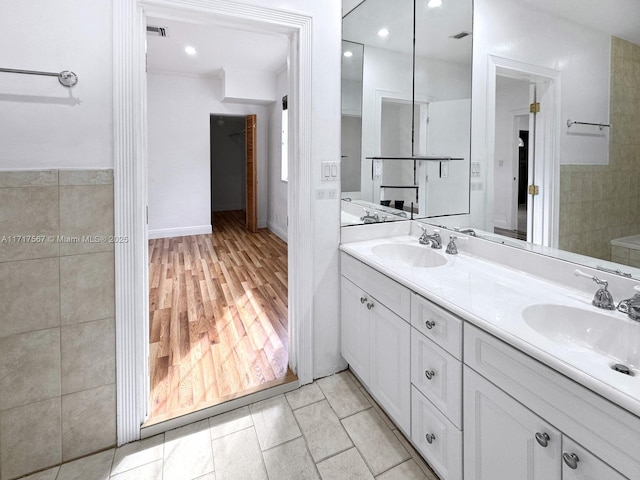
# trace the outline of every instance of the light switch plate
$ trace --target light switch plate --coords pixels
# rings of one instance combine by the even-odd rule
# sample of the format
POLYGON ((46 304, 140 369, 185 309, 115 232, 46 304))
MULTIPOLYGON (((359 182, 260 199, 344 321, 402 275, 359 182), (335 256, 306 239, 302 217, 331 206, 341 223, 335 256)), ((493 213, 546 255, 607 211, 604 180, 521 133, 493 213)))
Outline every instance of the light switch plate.
POLYGON ((321 180, 324 182, 333 182, 338 181, 339 175, 338 162, 323 161, 321 164, 321 180))

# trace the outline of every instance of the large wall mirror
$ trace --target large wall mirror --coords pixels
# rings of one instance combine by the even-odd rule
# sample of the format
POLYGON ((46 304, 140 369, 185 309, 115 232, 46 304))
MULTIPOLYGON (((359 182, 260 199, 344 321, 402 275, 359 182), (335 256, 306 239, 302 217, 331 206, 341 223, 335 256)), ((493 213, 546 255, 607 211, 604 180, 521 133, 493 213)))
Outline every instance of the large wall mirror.
POLYGON ((471 209, 469 215, 455 217, 445 216, 430 222, 448 226, 474 228, 479 236, 585 264, 640 275, 640 249, 640 3, 631 1, 553 0, 475 0, 474 5, 473 105, 471 162, 471 209))
POLYGON ((343 225, 408 218, 421 218, 469 214, 472 34, 472 0, 400 0, 392 2, 384 0, 365 0, 343 17, 342 104, 342 185, 343 225))

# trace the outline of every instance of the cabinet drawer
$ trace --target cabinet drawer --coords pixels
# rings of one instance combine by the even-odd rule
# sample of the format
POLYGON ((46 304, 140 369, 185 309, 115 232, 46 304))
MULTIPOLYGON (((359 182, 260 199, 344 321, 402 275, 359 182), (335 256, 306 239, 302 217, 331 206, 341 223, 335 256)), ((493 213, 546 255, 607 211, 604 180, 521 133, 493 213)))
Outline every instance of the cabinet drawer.
POLYGON ((411 336, 411 381, 448 419, 459 428, 462 428, 461 406, 462 402, 462 363, 412 327, 411 336))
POLYGON ((563 456, 570 455, 569 463, 563 459, 562 472, 562 480, 628 480, 624 476, 617 472, 605 463, 568 437, 563 436, 562 443, 563 456), (576 460, 576 463, 570 464, 571 460, 576 460))
POLYGON ((412 385, 412 432, 411 437, 414 444, 433 468, 442 480, 458 480, 462 478, 462 433, 412 385))
POLYGON ((406 321, 409 321, 410 315, 410 292, 407 288, 356 259, 341 251, 341 274, 350 280, 361 288, 366 292, 406 321))
POLYGON ((640 465, 637 448, 640 443, 640 418, 636 416, 500 340, 466 322, 464 328, 464 363, 577 442, 588 447, 591 452, 630 478, 640 478, 640 465))
POLYGON ((411 299, 411 322, 413 326, 430 339, 436 343, 458 359, 462 360, 462 320, 430 301, 412 292, 411 299))

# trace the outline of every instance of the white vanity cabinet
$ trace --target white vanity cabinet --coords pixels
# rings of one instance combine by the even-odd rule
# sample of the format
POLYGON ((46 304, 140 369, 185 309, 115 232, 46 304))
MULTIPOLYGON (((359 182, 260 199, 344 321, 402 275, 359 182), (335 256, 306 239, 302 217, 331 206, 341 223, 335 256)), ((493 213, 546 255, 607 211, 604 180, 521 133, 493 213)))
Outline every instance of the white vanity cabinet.
POLYGON ((443 480, 456 480, 462 478, 462 365, 461 359, 462 349, 462 320, 417 294, 412 293, 411 302, 411 369, 412 391, 412 426, 411 439, 416 447, 443 480))
POLYGON ((632 414, 471 324, 465 322, 464 329, 464 456, 464 480, 537 479, 587 480, 604 479, 611 480, 640 479, 640 460, 637 453, 640 443, 640 419, 632 414))
POLYGON ((465 432, 464 443, 464 480, 561 480, 561 433, 546 422, 465 365, 464 372, 465 395, 464 400, 465 432))
POLYGON ((563 436, 562 447, 563 454, 562 475, 562 480, 626 480, 626 477, 616 471, 600 459, 568 437, 563 436))
POLYGON ((410 309, 410 293, 407 288, 347 255, 341 254, 341 348, 343 356, 352 369, 398 426, 408 435, 410 431, 410 394, 410 326, 408 322, 410 309))

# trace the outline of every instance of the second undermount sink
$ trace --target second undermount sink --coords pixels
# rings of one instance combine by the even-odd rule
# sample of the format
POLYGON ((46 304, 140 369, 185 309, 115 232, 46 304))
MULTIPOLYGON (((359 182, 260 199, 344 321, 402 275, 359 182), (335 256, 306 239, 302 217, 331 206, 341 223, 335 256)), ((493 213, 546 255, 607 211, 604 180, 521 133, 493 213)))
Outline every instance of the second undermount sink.
POLYGON ((425 246, 394 243, 386 243, 377 245, 372 248, 372 253, 377 256, 385 260, 398 262, 416 267, 437 267, 445 265, 447 262, 446 258, 442 255, 425 246))
POLYGON ((621 362, 630 367, 640 368, 640 323, 629 321, 617 314, 606 314, 580 308, 561 305, 542 304, 528 307, 523 310, 522 315, 526 323, 535 331, 556 343, 564 344, 569 348, 573 345, 592 350, 621 362))

